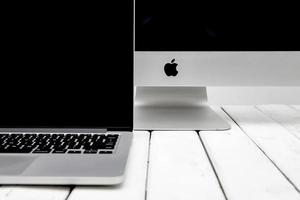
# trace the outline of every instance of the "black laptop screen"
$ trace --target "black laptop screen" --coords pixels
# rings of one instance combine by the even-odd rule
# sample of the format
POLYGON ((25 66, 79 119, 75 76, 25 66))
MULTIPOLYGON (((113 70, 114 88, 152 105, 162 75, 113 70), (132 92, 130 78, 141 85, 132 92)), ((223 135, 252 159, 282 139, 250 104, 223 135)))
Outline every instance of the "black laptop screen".
POLYGON ((115 5, 114 1, 102 1, 98 4, 79 4, 71 3, 67 4, 35 3, 30 5, 27 1, 21 4, 15 2, 1 8, 6 11, 2 15, 1 31, 0 104, 0 127, 16 128, 20 127, 75 128, 132 128, 133 120, 133 0, 124 0, 115 5))

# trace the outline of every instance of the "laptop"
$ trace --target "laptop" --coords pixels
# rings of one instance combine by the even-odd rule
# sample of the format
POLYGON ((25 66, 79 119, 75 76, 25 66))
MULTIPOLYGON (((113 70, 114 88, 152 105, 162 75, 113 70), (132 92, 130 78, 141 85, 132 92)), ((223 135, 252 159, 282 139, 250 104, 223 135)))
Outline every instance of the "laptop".
POLYGON ((2 28, 0 83, 1 87, 0 106, 0 184, 103 185, 120 184, 123 180, 133 134, 133 2, 126 0, 118 2, 117 8, 112 0, 99 4, 90 5, 72 3, 66 4, 35 3, 23 2, 5 5, 5 21, 2 28))

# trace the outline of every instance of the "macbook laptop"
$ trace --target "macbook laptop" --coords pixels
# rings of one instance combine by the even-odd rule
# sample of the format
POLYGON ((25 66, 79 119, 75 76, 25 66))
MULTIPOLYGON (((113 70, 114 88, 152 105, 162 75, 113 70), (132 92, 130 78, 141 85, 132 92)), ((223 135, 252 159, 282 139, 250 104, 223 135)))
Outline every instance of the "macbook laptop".
POLYGON ((116 184, 121 183, 123 179, 128 155, 132 138, 133 120, 133 2, 125 0, 119 2, 117 8, 113 1, 105 1, 100 4, 88 5, 72 3, 67 5, 46 3, 32 4, 30 2, 6 4, 2 29, 0 83, 1 87, 0 106, 0 184, 60 184, 97 185, 116 184))

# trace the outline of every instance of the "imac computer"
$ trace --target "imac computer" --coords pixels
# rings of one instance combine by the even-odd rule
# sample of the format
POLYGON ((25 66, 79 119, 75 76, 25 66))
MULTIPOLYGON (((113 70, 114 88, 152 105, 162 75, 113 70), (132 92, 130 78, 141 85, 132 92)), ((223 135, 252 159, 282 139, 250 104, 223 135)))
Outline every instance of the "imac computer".
POLYGON ((300 86, 300 43, 299 18, 296 4, 289 2, 272 3, 265 6, 261 3, 254 1, 231 5, 227 2, 223 5, 216 2, 212 5, 195 3, 188 1, 179 2, 175 1, 141 0, 135 0, 135 49, 134 60, 135 70, 134 74, 136 90, 135 103, 135 116, 134 127, 138 130, 223 130, 230 129, 230 125, 215 113, 208 105, 206 86, 300 86))

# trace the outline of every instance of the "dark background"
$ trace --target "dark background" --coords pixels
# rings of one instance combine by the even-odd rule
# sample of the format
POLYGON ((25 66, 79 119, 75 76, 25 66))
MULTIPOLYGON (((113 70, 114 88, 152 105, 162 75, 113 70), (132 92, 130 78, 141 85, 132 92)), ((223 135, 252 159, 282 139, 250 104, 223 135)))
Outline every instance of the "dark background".
POLYGON ((210 1, 193 1, 187 0, 183 1, 167 0, 136 0, 136 50, 139 51, 238 51, 265 51, 300 50, 299 11, 299 7, 296 1, 267 1, 263 0, 241 1, 237 2, 209 0, 210 1))
POLYGON ((98 4, 78 3, 74 2, 64 3, 46 3, 36 2, 10 3, 2 6, 3 11, 1 22, 1 56, 0 79, 0 127, 80 127, 84 128, 107 127, 123 127, 132 128, 133 120, 133 2, 129 0, 118 1, 118 7, 114 1, 102 1, 98 4))

